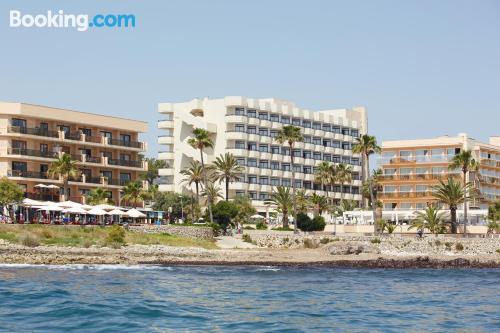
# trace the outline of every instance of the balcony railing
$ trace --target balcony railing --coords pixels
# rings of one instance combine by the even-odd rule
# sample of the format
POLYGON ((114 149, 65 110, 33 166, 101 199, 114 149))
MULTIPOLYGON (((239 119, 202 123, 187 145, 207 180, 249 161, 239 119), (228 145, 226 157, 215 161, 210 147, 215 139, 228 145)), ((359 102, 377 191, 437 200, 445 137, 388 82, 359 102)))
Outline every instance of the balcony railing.
POLYGON ((90 156, 86 155, 86 162, 88 163, 92 163, 101 164, 102 162, 102 158, 100 157, 94 156, 90 156))
POLYGON ((11 133, 16 133, 32 135, 56 138, 60 137, 58 131, 53 131, 47 130, 40 128, 33 128, 25 127, 13 126, 9 126, 8 128, 8 132, 11 133))
POLYGON ((65 139, 71 140, 80 141, 82 137, 82 133, 80 132, 64 132, 64 135, 65 139))
POLYGON ((432 197, 434 192, 430 191, 420 191, 418 192, 381 192, 377 195, 379 199, 401 198, 415 198, 428 197, 432 197))
POLYGON ((108 159, 108 164, 111 165, 121 166, 137 168, 142 168, 142 161, 131 160, 115 159, 108 159))
POLYGON ((456 173, 447 173, 445 174, 417 174, 395 175, 383 175, 377 176, 377 179, 381 181, 389 181, 393 180, 398 181, 398 180, 402 181, 411 180, 445 180, 449 177, 455 178, 460 177, 460 174, 456 173))
POLYGON ((48 179, 48 176, 46 172, 36 172, 32 171, 16 170, 9 170, 8 175, 10 177, 14 177, 31 178, 44 179, 48 179))
POLYGON ((52 158, 50 159, 56 158, 59 156, 57 152, 53 152, 42 150, 37 150, 22 148, 8 148, 8 154, 13 155, 21 155, 37 157, 46 158, 52 158))
POLYGON ((114 139, 110 138, 108 142, 111 145, 126 147, 138 148, 142 148, 142 143, 137 141, 122 140, 118 139, 114 139))

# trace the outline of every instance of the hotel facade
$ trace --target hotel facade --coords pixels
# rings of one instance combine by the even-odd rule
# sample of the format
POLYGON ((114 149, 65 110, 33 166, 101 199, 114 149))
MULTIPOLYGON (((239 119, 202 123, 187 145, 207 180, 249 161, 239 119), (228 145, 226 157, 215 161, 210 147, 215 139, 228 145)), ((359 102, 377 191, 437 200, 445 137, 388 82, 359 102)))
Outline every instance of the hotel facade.
POLYGON ((461 170, 449 170, 448 166, 454 156, 464 150, 471 150, 475 159, 480 164, 479 173, 471 172, 468 181, 473 183, 475 188, 479 191, 479 197, 470 201, 467 207, 482 209, 487 208, 488 203, 500 199, 500 137, 491 137, 488 143, 483 143, 471 138, 466 134, 460 134, 454 137, 444 136, 431 139, 390 141, 383 141, 382 146, 382 151, 379 163, 383 171, 380 181, 383 190, 378 197, 382 202, 385 210, 413 210, 424 209, 427 204, 435 201, 432 195, 432 186, 437 185, 440 180, 446 180, 449 176, 456 177, 461 180, 463 176, 461 170))
POLYGON ((46 200, 58 200, 60 193, 64 194, 63 199, 84 203, 86 194, 93 188, 102 187, 107 190, 117 205, 120 201, 120 191, 127 182, 138 179, 139 174, 147 169, 146 163, 140 159, 139 154, 147 150, 146 144, 138 141, 139 133, 147 131, 147 123, 140 121, 29 104, 0 102, 0 177, 6 177, 18 183, 24 190, 27 198, 46 200), (64 153, 69 154, 77 163, 80 173, 79 178, 69 180, 69 193, 62 193, 62 179, 50 179, 47 173, 51 163, 64 153), (55 191, 39 185, 55 185, 55 191))
POLYGON ((180 171, 188 167, 191 161, 200 159, 200 152, 192 148, 187 142, 194 128, 203 128, 211 134, 214 141, 214 149, 207 149, 204 153, 204 161, 211 164, 218 155, 230 152, 245 169, 239 180, 230 185, 230 198, 240 195, 248 195, 259 212, 266 212, 269 208, 263 203, 268 199, 276 186, 290 187, 294 180, 297 189, 302 188, 311 194, 315 192, 321 195, 327 195, 315 181, 314 171, 319 163, 326 161, 337 164, 342 163, 352 166, 353 174, 352 181, 348 184, 328 186, 328 196, 336 201, 343 199, 361 201, 362 176, 361 156, 351 151, 357 137, 367 132, 367 119, 366 110, 362 107, 348 109, 313 111, 299 108, 291 102, 271 98, 267 99, 254 99, 237 96, 214 99, 197 99, 182 103, 162 103, 158 105, 158 110, 163 119, 158 122, 158 127, 165 133, 157 140, 164 148, 159 154, 158 158, 167 161, 168 168, 160 170, 161 181, 159 187, 160 191, 171 191, 191 193, 195 190, 184 184, 180 171), (288 144, 280 145, 274 138, 284 125, 293 125, 299 127, 304 137, 304 142, 296 143, 293 152, 295 161, 292 166, 288 144), (295 179, 292 179, 292 167, 295 172, 295 179))

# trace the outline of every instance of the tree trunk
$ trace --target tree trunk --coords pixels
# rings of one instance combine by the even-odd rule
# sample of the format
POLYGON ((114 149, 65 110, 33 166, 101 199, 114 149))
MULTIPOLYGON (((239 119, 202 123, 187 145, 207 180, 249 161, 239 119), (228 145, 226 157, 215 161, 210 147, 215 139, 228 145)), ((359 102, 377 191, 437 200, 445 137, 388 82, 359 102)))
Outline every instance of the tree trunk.
POLYGON ((195 182, 196 192, 196 203, 199 204, 199 182, 195 182))
POLYGON ((373 193, 373 184, 371 180, 370 181, 369 162, 369 155, 365 154, 366 163, 368 167, 367 173, 367 177, 370 195, 371 204, 372 208, 372 215, 375 228, 375 234, 378 234, 379 230, 378 231, 378 226, 376 222, 376 209, 377 205, 374 194, 373 193))
POLYGON ((457 232, 457 224, 456 219, 457 221, 456 214, 456 207, 450 207, 451 228, 451 232, 452 234, 456 234, 457 232))
MULTIPOLYGON (((367 158, 365 158, 365 160, 363 164, 363 180, 365 181, 369 181, 369 159, 367 158)), ((363 201, 362 203, 365 209, 368 209, 369 207, 369 202, 368 204, 369 199, 367 198, 361 200, 363 201)), ((366 155, 368 156, 367 153, 366 155)))
MULTIPOLYGON (((203 151, 200 147, 200 153, 202 168, 203 176, 203 180, 205 185, 205 189, 207 186, 207 181, 205 169, 203 155, 203 151)), ((207 200, 207 206, 208 206, 210 222, 213 223, 213 218, 211 206, 210 200, 207 200)))
POLYGON ((288 220, 288 212, 289 211, 285 210, 283 212, 283 218, 282 225, 283 223, 283 228, 285 228, 285 229, 289 227, 288 220))
POLYGON ((466 186, 467 176, 467 170, 464 170, 463 172, 464 190, 464 226, 463 235, 465 238, 467 224, 468 220, 467 203, 467 190, 466 186))
POLYGON ((65 177, 64 180, 63 184, 64 192, 64 198, 65 200, 69 200, 69 195, 68 195, 69 193, 68 178, 65 177))
POLYGON ((293 207, 293 215, 294 229, 294 233, 298 233, 297 224, 296 204, 295 189, 295 180, 294 163, 293 148, 293 144, 290 144, 290 154, 291 160, 292 180, 292 187, 293 207))
POLYGON ((226 201, 228 201, 229 191, 229 177, 226 177, 225 181, 226 185, 225 183, 226 187, 226 201))

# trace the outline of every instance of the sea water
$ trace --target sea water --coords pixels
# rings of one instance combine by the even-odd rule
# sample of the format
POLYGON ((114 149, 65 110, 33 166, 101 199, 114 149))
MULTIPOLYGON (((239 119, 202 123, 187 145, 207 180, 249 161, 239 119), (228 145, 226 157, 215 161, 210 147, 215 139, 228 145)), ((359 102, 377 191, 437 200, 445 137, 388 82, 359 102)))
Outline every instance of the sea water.
POLYGON ((146 266, 66 265, 56 266, 0 265, 0 332, 271 332, 500 332, 500 269, 363 269, 205 266, 146 266))

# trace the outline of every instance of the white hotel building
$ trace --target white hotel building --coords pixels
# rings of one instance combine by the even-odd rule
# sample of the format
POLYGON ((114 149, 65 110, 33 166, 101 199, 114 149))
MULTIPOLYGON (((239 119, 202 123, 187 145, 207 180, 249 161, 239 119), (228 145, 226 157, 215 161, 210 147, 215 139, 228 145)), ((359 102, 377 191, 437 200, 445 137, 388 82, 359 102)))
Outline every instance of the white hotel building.
POLYGON ((165 147, 159 154, 159 159, 166 160, 169 168, 160 170, 160 191, 172 191, 188 193, 194 190, 182 183, 181 170, 187 167, 192 160, 199 160, 201 154, 187 143, 194 128, 203 128, 212 133, 215 147, 205 151, 204 159, 208 164, 221 154, 231 152, 245 169, 239 180, 230 185, 230 198, 239 195, 248 195, 259 212, 265 212, 268 207, 264 204, 276 186, 291 186, 291 182, 295 180, 296 188, 305 188, 309 193, 326 194, 314 180, 315 167, 322 161, 352 165, 353 171, 353 181, 349 184, 329 186, 328 195, 335 200, 346 199, 361 201, 361 169, 361 155, 351 152, 356 137, 367 132, 367 117, 365 108, 361 107, 346 109, 314 111, 298 108, 294 103, 273 98, 259 99, 231 96, 218 99, 197 99, 181 103, 161 103, 157 108, 163 119, 158 122, 158 127, 164 131, 157 141, 165 147), (277 143, 273 138, 281 127, 289 124, 300 127, 304 136, 304 142, 296 143, 294 150, 294 165, 291 165, 289 147, 277 143), (292 179, 292 167, 295 172, 295 179, 292 179))

